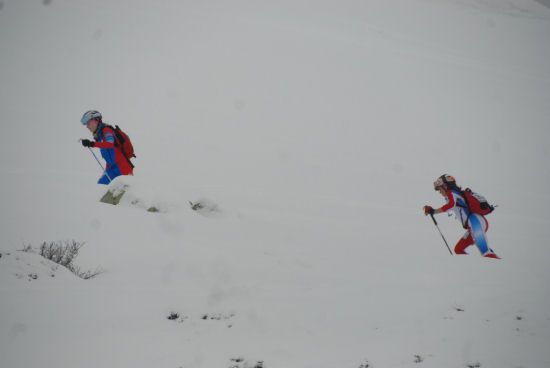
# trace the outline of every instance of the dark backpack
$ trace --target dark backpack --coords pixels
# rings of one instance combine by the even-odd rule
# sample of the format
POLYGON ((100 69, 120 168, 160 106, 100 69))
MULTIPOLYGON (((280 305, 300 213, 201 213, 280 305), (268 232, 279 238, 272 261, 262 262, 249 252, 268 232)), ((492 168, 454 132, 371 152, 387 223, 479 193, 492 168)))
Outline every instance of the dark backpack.
POLYGON ((467 209, 471 212, 477 214, 483 215, 487 215, 494 211, 495 207, 492 205, 490 205, 485 197, 473 191, 469 188, 467 188, 460 194, 462 194, 466 202, 467 209))
POLYGON ((112 126, 107 124, 103 124, 113 130, 115 137, 115 146, 120 147, 121 151, 133 169, 134 165, 130 159, 136 157, 132 143, 128 135, 123 131, 122 131, 118 125, 112 126))

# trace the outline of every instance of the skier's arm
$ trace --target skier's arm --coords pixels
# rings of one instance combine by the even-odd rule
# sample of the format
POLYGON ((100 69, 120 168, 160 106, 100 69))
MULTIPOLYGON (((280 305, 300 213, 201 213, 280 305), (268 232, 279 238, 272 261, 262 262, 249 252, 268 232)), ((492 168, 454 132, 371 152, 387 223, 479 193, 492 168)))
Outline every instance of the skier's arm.
POLYGON ((445 205, 440 208, 434 210, 434 213, 438 214, 441 213, 446 212, 451 209, 455 206, 455 200, 451 190, 447 191, 447 195, 448 201, 445 205))
POLYGON ((94 147, 98 148, 102 148, 107 149, 113 148, 115 147, 114 142, 95 142, 95 143, 94 147))
POLYGON ((107 130, 104 134, 104 141, 102 142, 95 142, 95 143, 94 147, 106 149, 114 148, 115 146, 115 139, 113 133, 107 130))

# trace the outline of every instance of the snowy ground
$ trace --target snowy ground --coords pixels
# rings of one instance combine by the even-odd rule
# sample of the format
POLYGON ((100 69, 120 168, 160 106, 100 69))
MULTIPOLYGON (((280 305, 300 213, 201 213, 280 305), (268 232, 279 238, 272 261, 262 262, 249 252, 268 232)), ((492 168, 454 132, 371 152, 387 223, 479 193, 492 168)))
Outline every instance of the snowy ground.
MULTIPOLYGON (((2 134, 0 149, 0 366, 9 368, 49 367, 290 368, 475 367, 550 368, 550 246, 550 185, 550 103, 550 11, 545 1, 509 0, 276 1, 167 1, 4 0, 0 2, 0 103, 2 134), (423 204, 442 205, 442 198, 432 190, 432 181, 447 171, 500 206, 490 217, 489 242, 502 261, 483 259, 473 247, 469 256, 450 256, 432 222, 421 213, 423 204), (100 109, 106 121, 120 124, 133 139, 137 155, 135 176, 116 180, 132 188, 117 207, 98 202, 106 188, 95 184, 101 170, 90 153, 77 142, 90 135, 78 120, 87 109, 100 109), (32 252, 21 252, 25 246, 66 239, 85 243, 75 262, 82 270, 102 268, 101 275, 86 281, 32 252), (202 200, 214 209, 194 212, 188 203, 202 200), (146 211, 151 205, 160 208, 159 214, 146 211)), ((452 247, 463 231, 457 221, 439 215, 440 228, 452 247)))

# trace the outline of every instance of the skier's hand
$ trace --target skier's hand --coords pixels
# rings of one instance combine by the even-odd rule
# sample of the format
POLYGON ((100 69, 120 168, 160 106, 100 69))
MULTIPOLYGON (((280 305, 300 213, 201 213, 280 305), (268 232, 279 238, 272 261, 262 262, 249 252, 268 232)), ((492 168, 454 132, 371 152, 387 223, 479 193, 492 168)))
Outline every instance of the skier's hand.
POLYGON ((424 211, 425 215, 429 215, 427 214, 433 215, 435 211, 431 206, 426 205, 425 207, 424 205, 424 211))
POLYGON ((91 141, 87 139, 83 139, 81 142, 84 147, 93 147, 95 146, 95 142, 91 141))

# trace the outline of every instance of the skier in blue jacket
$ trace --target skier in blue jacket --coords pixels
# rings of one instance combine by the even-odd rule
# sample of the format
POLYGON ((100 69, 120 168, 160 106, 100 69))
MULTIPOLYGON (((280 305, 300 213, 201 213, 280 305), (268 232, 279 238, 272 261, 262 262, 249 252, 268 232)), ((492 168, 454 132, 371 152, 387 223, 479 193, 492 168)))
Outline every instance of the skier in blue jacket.
POLYGON ((81 119, 81 123, 87 127, 94 136, 95 142, 84 138, 82 141, 82 146, 91 148, 94 147, 99 148, 102 156, 106 162, 106 167, 104 172, 98 181, 98 184, 109 184, 115 178, 121 175, 133 175, 133 169, 129 161, 124 155, 119 144, 117 144, 115 134, 112 128, 103 123, 101 113, 95 110, 90 110, 85 113, 81 119))

